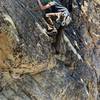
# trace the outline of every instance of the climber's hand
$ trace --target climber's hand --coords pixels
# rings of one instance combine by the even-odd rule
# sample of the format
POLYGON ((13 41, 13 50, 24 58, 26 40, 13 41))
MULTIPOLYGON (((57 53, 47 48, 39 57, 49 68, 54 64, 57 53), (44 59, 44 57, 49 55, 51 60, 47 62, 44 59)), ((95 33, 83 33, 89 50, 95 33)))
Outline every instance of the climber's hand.
POLYGON ((51 6, 55 5, 55 2, 50 2, 49 5, 51 6))
POLYGON ((40 0, 37 0, 39 5, 40 9, 43 10, 47 9, 56 4, 54 3, 56 2, 49 2, 48 4, 44 5, 42 4, 40 0))

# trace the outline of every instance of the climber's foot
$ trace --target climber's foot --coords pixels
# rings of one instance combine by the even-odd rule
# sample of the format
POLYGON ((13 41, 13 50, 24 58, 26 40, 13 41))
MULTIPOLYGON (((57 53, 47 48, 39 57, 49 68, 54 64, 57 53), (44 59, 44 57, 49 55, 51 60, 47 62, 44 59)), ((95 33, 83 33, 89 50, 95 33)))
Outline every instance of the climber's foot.
POLYGON ((55 28, 51 30, 48 30, 48 34, 49 36, 53 36, 57 34, 57 29, 55 28))

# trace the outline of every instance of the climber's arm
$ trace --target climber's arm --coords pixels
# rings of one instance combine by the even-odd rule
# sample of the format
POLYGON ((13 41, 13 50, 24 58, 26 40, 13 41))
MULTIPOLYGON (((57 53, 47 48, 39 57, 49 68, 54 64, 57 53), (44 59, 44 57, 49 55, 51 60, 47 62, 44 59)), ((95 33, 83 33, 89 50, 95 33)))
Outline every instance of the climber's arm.
POLYGON ((35 7, 37 8, 33 8, 33 11, 39 11, 40 9, 40 7, 35 7))
POLYGON ((47 9, 54 5, 56 4, 53 2, 51 2, 45 5, 42 4, 40 0, 37 0, 39 5, 40 9, 43 10, 47 9))

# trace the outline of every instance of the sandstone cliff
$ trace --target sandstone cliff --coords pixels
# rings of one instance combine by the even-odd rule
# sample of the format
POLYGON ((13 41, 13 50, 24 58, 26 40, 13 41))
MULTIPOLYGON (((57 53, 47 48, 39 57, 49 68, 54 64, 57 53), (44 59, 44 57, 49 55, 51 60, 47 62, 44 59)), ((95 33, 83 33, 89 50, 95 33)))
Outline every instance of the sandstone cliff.
POLYGON ((36 12, 32 11, 33 7, 32 5, 33 1, 31 0, 0 0, 0 100, 99 100, 100 84, 99 76, 100 76, 100 0, 85 0, 82 9, 80 16, 78 16, 77 7, 73 2, 73 10, 71 14, 72 18, 72 21, 69 26, 66 27, 63 33, 59 34, 57 42, 55 45, 55 37, 48 37, 46 30, 46 23, 43 17, 43 11, 36 12), (54 53, 58 49, 59 54, 54 53))

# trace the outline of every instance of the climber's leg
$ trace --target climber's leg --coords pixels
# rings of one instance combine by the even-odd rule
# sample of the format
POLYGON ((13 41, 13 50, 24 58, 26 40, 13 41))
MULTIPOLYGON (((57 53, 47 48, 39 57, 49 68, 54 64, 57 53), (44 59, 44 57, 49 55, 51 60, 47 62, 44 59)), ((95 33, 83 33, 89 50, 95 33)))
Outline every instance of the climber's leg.
POLYGON ((62 12, 59 12, 55 13, 47 13, 46 16, 47 17, 53 18, 52 19, 57 21, 61 19, 60 18, 62 14, 62 12))
POLYGON ((49 31, 53 30, 54 26, 54 24, 51 18, 46 16, 45 15, 45 19, 47 23, 47 30, 49 31))
POLYGON ((58 20, 60 19, 61 13, 61 12, 57 13, 47 13, 46 16, 47 25, 48 31, 53 31, 57 32, 57 31, 53 22, 53 20, 59 21, 58 20))

